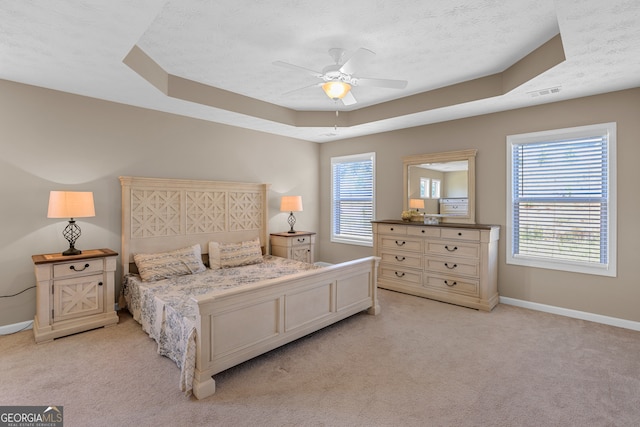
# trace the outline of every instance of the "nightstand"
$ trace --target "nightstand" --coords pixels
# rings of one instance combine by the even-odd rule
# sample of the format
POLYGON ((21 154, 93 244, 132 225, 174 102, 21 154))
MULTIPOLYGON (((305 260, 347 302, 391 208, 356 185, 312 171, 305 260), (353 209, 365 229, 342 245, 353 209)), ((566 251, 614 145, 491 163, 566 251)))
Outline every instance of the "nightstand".
POLYGON ((36 342, 50 341, 56 338, 118 323, 118 317, 114 306, 115 276, 117 253, 109 249, 97 249, 93 250, 84 250, 80 255, 64 256, 60 253, 32 255, 37 283, 37 305, 33 328, 36 342))
POLYGON ((285 232, 270 234, 271 254, 275 256, 311 263, 315 262, 314 261, 315 232, 297 231, 293 233, 285 232))

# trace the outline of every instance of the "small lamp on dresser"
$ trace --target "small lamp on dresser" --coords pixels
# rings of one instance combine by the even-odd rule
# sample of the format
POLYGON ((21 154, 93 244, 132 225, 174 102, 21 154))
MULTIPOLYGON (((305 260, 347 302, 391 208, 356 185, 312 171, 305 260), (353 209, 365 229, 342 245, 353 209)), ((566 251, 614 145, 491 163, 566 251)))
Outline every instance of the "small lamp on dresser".
POLYGON ((299 212, 303 211, 302 200, 302 196, 282 196, 280 210, 283 212, 291 212, 288 218, 288 222, 290 226, 288 233, 295 233, 294 226, 296 219, 292 212, 299 212))
POLYGON ((425 207, 425 203, 423 199, 410 199, 409 202, 409 208, 412 209, 416 209, 419 213, 419 209, 424 209, 425 207))
POLYGON ((61 254, 66 256, 73 255, 78 255, 83 252, 75 248, 75 243, 81 234, 81 229, 76 223, 74 218, 91 217, 95 217, 95 212, 93 192, 61 191, 51 191, 50 193, 47 218, 69 218, 69 222, 63 231, 63 235, 69 243, 69 248, 61 254))

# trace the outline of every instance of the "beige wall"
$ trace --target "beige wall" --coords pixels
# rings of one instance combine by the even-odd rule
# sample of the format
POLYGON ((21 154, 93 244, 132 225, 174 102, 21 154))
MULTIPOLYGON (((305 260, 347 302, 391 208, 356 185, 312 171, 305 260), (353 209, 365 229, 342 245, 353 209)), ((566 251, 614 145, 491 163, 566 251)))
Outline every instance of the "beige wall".
MULTIPOLYGON (((64 189, 94 191, 96 218, 77 219, 83 233, 76 245, 79 249, 107 247, 120 252, 120 185, 117 176, 126 175, 270 183, 270 231, 288 230, 287 213, 279 213, 279 194, 303 195, 304 211, 297 215, 297 229, 318 229, 318 144, 92 99, 4 81, 0 81, 0 201, 0 295, 13 294, 35 284, 31 254, 59 252, 69 247, 62 234, 66 221, 46 218, 49 191, 64 189)), ((0 299, 0 326, 31 320, 35 311, 35 290, 29 290, 18 296, 0 299)))
MULTIPOLYGON (((0 80, 0 111, 2 135, 0 139, 0 229, 0 295, 14 294, 34 284, 31 254, 62 251, 67 245, 61 234, 66 222, 45 218, 49 190, 66 189, 94 191, 97 217, 77 220, 84 232, 77 245, 80 249, 107 247, 120 251, 120 175, 132 175, 272 183, 269 231, 287 230, 286 213, 279 213, 279 194, 302 194, 305 210, 297 215, 296 229, 318 231, 318 259, 333 262, 370 255, 373 248, 329 243, 330 193, 330 156, 376 151, 376 219, 398 218, 402 209, 402 156, 477 147, 477 222, 505 225, 506 135, 613 121, 618 122, 618 278, 611 278, 505 265, 504 229, 500 240, 499 291, 504 296, 640 322, 640 288, 634 266, 640 253, 640 228, 636 219, 640 208, 638 159, 640 155, 639 89, 625 91, 358 138, 331 143, 317 144, 8 82, 0 80)), ((36 293, 30 290, 16 297, 0 299, 0 326, 33 319, 36 293)))
POLYGON ((330 262, 370 255, 373 248, 369 248, 329 243, 330 223, 330 157, 372 151, 376 151, 376 219, 399 218, 402 207, 402 157, 408 155, 474 148, 478 149, 476 164, 476 218, 478 223, 502 225, 499 249, 499 291, 502 296, 640 322, 640 289, 637 266, 640 255, 640 226, 638 220, 640 209, 640 169, 637 165, 640 157, 640 88, 624 91, 470 118, 348 140, 322 144, 320 150, 320 182, 321 218, 319 239, 320 243, 319 259, 330 262), (600 123, 617 122, 618 236, 617 248, 618 276, 614 278, 515 266, 505 264, 506 186, 506 135, 600 123))

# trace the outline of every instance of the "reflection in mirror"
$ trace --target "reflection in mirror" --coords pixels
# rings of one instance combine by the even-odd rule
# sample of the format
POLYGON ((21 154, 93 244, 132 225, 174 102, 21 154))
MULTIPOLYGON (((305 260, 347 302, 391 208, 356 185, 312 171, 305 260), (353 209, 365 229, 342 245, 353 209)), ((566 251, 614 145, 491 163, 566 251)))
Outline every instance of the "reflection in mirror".
POLYGON ((406 198, 404 204, 404 209, 412 209, 412 205, 424 205, 423 209, 417 209, 422 213, 431 218, 436 218, 442 222, 475 223, 475 155, 477 150, 468 150, 410 156, 404 158, 404 182, 406 198))

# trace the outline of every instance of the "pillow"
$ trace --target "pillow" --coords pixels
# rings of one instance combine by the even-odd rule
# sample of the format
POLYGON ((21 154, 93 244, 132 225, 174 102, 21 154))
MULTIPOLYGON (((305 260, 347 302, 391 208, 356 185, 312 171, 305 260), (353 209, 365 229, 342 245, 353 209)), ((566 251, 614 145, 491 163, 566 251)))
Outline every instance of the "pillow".
POLYGON ((143 281, 154 281, 174 276, 183 275, 201 272, 207 270, 201 259, 201 249, 199 243, 195 245, 167 252, 148 254, 134 254, 134 261, 138 269, 138 271, 143 281))
POLYGON ((209 264, 211 269, 216 269, 234 267, 259 263, 263 262, 262 252, 259 237, 255 239, 238 243, 229 243, 209 242, 209 264))

